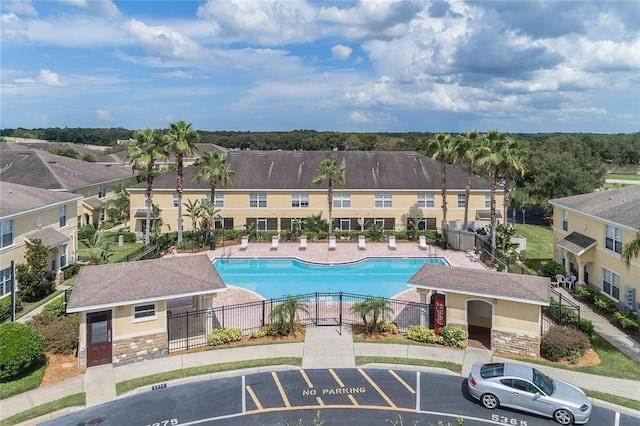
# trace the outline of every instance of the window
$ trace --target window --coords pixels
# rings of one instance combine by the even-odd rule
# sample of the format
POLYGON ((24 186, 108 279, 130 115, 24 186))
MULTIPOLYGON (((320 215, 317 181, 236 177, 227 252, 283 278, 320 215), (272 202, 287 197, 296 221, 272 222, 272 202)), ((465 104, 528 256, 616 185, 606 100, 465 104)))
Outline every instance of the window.
POLYGON ((149 304, 133 306, 133 315, 134 323, 136 320, 141 321, 155 319, 156 317, 156 305, 153 303, 149 304))
POLYGON ((568 231, 568 214, 567 210, 562 210, 562 230, 564 231, 568 231))
POLYGON ((373 221, 373 225, 376 226, 376 225, 384 229, 385 225, 385 219, 383 218, 375 218, 373 221))
POLYGON ((620 276, 604 268, 603 269, 602 280, 603 280, 602 284, 603 292, 609 295, 615 299, 619 301, 620 291, 619 284, 620 276))
POLYGON ((0 222, 0 248, 9 247, 7 246, 13 245, 13 220, 8 220, 6 221, 0 222))
POLYGON ((68 244, 63 244, 62 247, 60 255, 60 268, 67 266, 67 256, 68 244))
POLYGON ((432 194, 427 194, 423 193, 417 195, 417 207, 420 208, 432 208, 435 206, 434 199, 434 195, 432 194))
POLYGON ((52 272, 56 272, 57 271, 56 264, 56 256, 55 252, 51 252, 51 270, 52 272))
POLYGON ((251 208, 266 208, 267 206, 267 197, 266 193, 251 193, 250 196, 250 202, 249 204, 251 208))
POLYGON ((59 225, 61 228, 66 226, 67 224, 67 212, 66 205, 62 205, 64 206, 60 206, 59 213, 59 225))
POLYGON ((175 191, 172 195, 172 206, 175 208, 177 208, 179 204, 178 193, 176 192, 175 191))
POLYGON ((351 229, 351 220, 347 218, 342 218, 344 219, 339 219, 339 229, 345 231, 350 231, 351 229))
POLYGON ((492 195, 489 194, 485 195, 485 208, 491 208, 491 196, 492 195))
POLYGON ((293 193, 291 196, 291 207, 294 208, 308 208, 309 206, 309 199, 308 194, 304 193, 293 193))
POLYGON ((214 207, 219 208, 223 208, 224 206, 224 194, 220 193, 215 193, 214 198, 214 207))
POLYGON ((464 208, 466 205, 466 198, 465 194, 458 194, 457 197, 458 201, 457 204, 459 208, 464 208))
POLYGON ((99 186, 98 193, 98 197, 101 198, 105 197, 106 195, 106 185, 102 184, 100 185, 99 186))
POLYGON ((614 251, 617 253, 621 253, 622 249, 622 230, 609 225, 605 225, 605 245, 606 249, 614 251))
POLYGON ((333 198, 333 207, 338 208, 349 208, 350 206, 350 194, 346 193, 334 193, 333 198))
POLYGON ((258 231, 264 231, 268 230, 268 222, 266 218, 258 218, 256 221, 256 226, 258 231))
POLYGON ((6 268, 1 270, 0 271, 0 295, 4 295, 10 293, 11 291, 11 268, 10 266, 6 268))
POLYGON ((391 208, 392 206, 392 195, 390 194, 375 194, 375 208, 391 208))

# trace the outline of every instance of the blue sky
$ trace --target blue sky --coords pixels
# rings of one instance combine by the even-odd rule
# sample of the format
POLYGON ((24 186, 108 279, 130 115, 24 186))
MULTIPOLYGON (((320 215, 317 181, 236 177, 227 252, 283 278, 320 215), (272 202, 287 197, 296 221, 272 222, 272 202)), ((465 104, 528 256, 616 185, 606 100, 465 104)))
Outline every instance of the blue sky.
POLYGON ((372 1, 151 1, 1 1, 1 128, 84 127, 166 128, 171 121, 184 120, 201 130, 259 131, 305 129, 362 132, 457 131, 497 129, 504 132, 586 132, 609 133, 640 131, 640 2, 634 1, 372 1))

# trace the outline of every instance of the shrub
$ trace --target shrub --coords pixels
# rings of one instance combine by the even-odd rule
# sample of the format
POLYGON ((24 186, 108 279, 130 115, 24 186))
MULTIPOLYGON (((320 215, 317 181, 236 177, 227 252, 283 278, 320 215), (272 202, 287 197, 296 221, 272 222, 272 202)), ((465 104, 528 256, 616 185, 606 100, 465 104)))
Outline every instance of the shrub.
POLYGON ((583 300, 589 301, 593 301, 597 293, 597 291, 593 288, 587 285, 581 285, 576 290, 579 298, 583 300))
POLYGON ((248 338, 252 340, 262 338, 266 336, 267 335, 267 331, 265 327, 264 327, 257 331, 252 331, 248 336, 248 338))
POLYGON ((579 325, 580 330, 588 336, 592 336, 594 332, 594 327, 592 321, 585 318, 580 318, 580 327, 579 325))
POLYGON ((77 275, 79 270, 82 265, 75 263, 73 263, 62 268, 64 275, 64 279, 67 280, 76 275, 77 275))
POLYGON ((52 315, 57 317, 61 317, 65 316, 65 310, 64 297, 58 297, 45 305, 42 310, 42 313, 48 313, 52 315))
POLYGON ((540 269, 542 274, 547 277, 554 277, 559 274, 564 276, 566 272, 564 266, 557 263, 553 261, 544 261, 540 263, 540 269))
POLYGON ((420 342, 432 344, 444 344, 442 337, 435 334, 434 330, 433 330, 421 325, 412 325, 407 328, 405 335, 408 339, 420 342))
POLYGON ((616 309, 617 305, 617 302, 599 294, 594 295, 594 304, 599 308, 607 312, 612 312, 616 309))
POLYGON ((640 323, 633 313, 628 313, 620 311, 616 311, 613 315, 615 319, 622 328, 627 329, 636 330, 640 330, 640 323))
POLYGON ((91 240, 95 237, 94 236, 97 231, 95 227, 91 225, 84 225, 78 228, 78 239, 79 241, 86 240, 91 240))
POLYGON ((101 229, 106 230, 113 228, 115 225, 115 223, 111 221, 106 221, 101 223, 101 229))
POLYGON ((242 336, 242 331, 239 329, 222 327, 213 330, 207 337, 207 343, 214 346, 224 344, 241 340, 242 336))
POLYGON ((379 322, 377 325, 377 331, 380 332, 386 332, 390 334, 398 334, 399 330, 396 324, 392 323, 384 322, 379 322))
POLYGON ((570 327, 554 326, 549 329, 547 334, 541 339, 541 355, 545 358, 551 361, 556 362, 562 359, 571 357, 573 351, 577 351, 581 357, 584 354, 589 344, 587 335, 576 329, 570 327))
POLYGON ((44 353, 44 340, 37 330, 26 324, 12 322, 0 325, 0 379, 8 379, 18 375, 28 369, 34 362, 42 357, 44 353))
POLYGON ((43 336, 45 343, 45 351, 57 354, 72 354, 78 346, 78 334, 79 318, 77 314, 66 316, 57 316, 52 313, 44 312, 35 316, 27 323, 34 327, 43 336))
POLYGON ((462 329, 454 327, 447 325, 440 330, 440 334, 442 338, 445 345, 462 349, 466 348, 469 335, 468 336, 468 332, 462 329))
MULTIPOLYGON (((8 296, 0 300, 0 322, 10 318, 11 314, 11 298, 12 297, 8 296)), ((16 313, 22 310, 22 302, 20 297, 16 295, 16 309, 15 307, 16 313)))

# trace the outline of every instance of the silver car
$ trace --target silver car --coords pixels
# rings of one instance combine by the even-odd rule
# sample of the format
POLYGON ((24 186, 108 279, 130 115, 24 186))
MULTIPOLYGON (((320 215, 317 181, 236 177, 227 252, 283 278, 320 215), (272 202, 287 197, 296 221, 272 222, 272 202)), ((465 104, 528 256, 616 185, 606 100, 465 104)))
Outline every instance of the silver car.
POLYGON ((566 382, 556 379, 552 379, 536 369, 526 365, 511 363, 492 363, 488 364, 474 363, 468 379, 468 390, 473 397, 479 400, 484 407, 491 409, 501 406, 508 407, 552 418, 560 424, 567 425, 572 423, 579 424, 587 423, 591 413, 592 405, 582 390, 566 382))

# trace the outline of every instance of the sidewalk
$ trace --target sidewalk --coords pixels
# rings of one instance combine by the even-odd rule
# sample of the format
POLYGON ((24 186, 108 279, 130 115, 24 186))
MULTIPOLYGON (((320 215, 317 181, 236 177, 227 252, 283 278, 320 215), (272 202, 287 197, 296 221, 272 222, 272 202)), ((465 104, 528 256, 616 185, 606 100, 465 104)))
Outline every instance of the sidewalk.
MULTIPOLYGON (((350 327, 309 327, 304 343, 295 343, 222 349, 168 357, 115 367, 111 364, 91 368, 82 376, 24 393, 2 401, 0 420, 34 407, 66 396, 86 392, 86 407, 149 391, 151 387, 147 386, 116 397, 115 383, 168 371, 242 360, 284 357, 301 357, 303 369, 335 368, 355 368, 355 356, 371 356, 448 361, 462 365, 462 378, 467 376, 474 362, 499 362, 506 361, 487 350, 471 348, 464 350, 434 347, 395 344, 353 343, 350 327)), ((580 387, 629 398, 640 394, 640 381, 617 379, 536 365, 538 369, 553 377, 568 381, 580 387)), ((597 331, 619 348, 634 355, 638 361, 640 349, 635 341, 623 338, 614 326, 586 308, 581 308, 581 316, 593 320, 597 331)), ((265 367, 211 374, 172 381, 171 386, 197 381, 233 376, 250 374, 262 371, 276 371, 299 367, 287 366, 270 366, 265 367)), ((429 371, 445 374, 456 374, 446 369, 417 367, 408 365, 370 364, 368 368, 388 368, 429 371)), ((596 405, 601 405, 640 418, 640 412, 596 401, 596 405)), ((23 424, 34 424, 52 418, 68 414, 74 409, 66 409, 23 424)))

